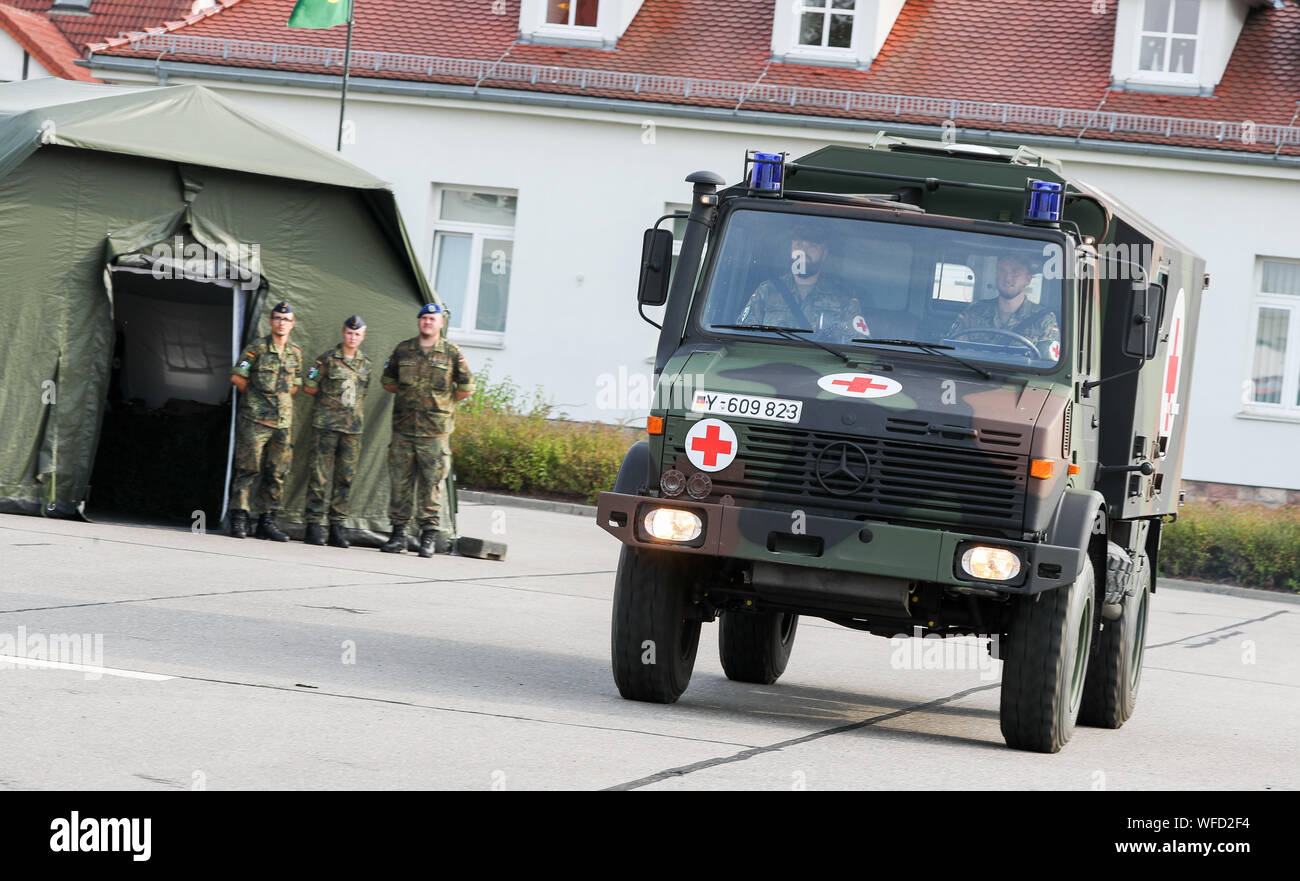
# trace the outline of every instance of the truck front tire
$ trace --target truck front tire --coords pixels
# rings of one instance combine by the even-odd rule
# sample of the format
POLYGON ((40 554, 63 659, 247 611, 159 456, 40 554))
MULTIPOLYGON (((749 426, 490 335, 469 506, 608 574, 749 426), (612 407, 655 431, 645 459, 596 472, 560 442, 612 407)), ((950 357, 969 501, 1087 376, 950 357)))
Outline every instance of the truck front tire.
POLYGON ((722 665, 727 676, 730 680, 761 684, 771 684, 777 681, 786 668, 792 649, 799 616, 794 613, 753 613, 732 611, 722 614, 719 629, 719 652, 722 665))
POLYGON ((1015 599, 1004 658, 1000 711, 1001 730, 1008 747, 1047 753, 1057 753, 1071 737, 1082 701, 1095 622, 1095 573, 1090 559, 1073 585, 1015 599))
POLYGON ((698 648, 701 623, 691 607, 690 561, 677 554, 624 546, 621 552, 614 593, 611 638, 613 675, 620 694, 626 699, 667 704, 675 702, 685 690, 690 680, 698 648))
POLYGON ((1122 614, 1118 620, 1106 622, 1098 638, 1089 667, 1079 718, 1080 724, 1113 729, 1119 728, 1132 714, 1135 708, 1142 667, 1151 582, 1151 568, 1143 556, 1139 561, 1135 593, 1124 598, 1122 614))

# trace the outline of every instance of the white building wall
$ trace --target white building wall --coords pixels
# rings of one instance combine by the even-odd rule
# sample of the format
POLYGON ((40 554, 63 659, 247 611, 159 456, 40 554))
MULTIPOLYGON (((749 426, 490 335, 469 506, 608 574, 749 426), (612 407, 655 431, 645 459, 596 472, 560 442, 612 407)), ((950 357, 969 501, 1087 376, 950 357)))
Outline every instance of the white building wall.
MULTIPOLYGON (((514 189, 519 199, 507 328, 503 347, 465 346, 472 367, 490 361, 494 377, 507 375, 525 387, 540 385, 561 410, 576 418, 629 422, 645 416, 645 383, 630 377, 649 374, 657 333, 636 315, 635 293, 642 230, 663 213, 664 205, 689 201, 685 174, 706 168, 737 181, 747 147, 802 155, 828 143, 864 143, 870 135, 835 131, 518 105, 352 95, 347 116, 355 123, 355 143, 345 145, 343 155, 393 184, 415 248, 428 272, 433 238, 433 185, 439 183, 514 189)), ((1205 295, 1188 413, 1190 430, 1184 475, 1187 479, 1300 489, 1300 468, 1286 466, 1300 437, 1300 423, 1265 421, 1238 416, 1254 343, 1252 304, 1258 255, 1300 259, 1300 170, 1086 151, 1051 151, 1065 162, 1067 173, 1102 188, 1205 257, 1214 283, 1205 295)), ((285 94, 264 87, 207 82, 244 104, 331 148, 336 138, 338 100, 315 90, 285 94)))
MULTIPOLYGON (((0 82, 24 80, 23 60, 26 53, 22 46, 6 32, 0 30, 0 82)), ((27 66, 26 79, 33 79, 51 76, 49 72, 34 58, 29 58, 27 66)))

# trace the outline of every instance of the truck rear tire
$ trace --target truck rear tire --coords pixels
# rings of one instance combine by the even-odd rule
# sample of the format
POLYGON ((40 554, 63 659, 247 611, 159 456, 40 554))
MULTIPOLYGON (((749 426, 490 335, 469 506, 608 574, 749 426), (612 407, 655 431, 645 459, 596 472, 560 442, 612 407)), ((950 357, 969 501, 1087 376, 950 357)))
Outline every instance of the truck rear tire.
POLYGON ((776 612, 766 613, 726 612, 721 617, 719 629, 719 655, 726 675, 730 680, 759 684, 772 684, 783 674, 790 656, 798 623, 798 614, 776 612))
POLYGON ((1090 559, 1072 585, 1015 599, 1004 658, 1000 711, 1001 730, 1008 747, 1047 753, 1057 753, 1071 737, 1082 701, 1095 622, 1095 574, 1090 559))
POLYGON ((674 703, 689 684, 698 648, 701 623, 690 607, 690 565, 677 554, 624 546, 620 556, 614 593, 611 638, 613 675, 620 694, 626 699, 659 703, 674 703))
POLYGON ((1150 568, 1143 557, 1137 574, 1138 582, 1134 595, 1124 597, 1122 614, 1118 620, 1106 622, 1098 638, 1089 667, 1079 718, 1079 724, 1114 729, 1119 728, 1134 712, 1141 675, 1150 593, 1151 575, 1150 568))

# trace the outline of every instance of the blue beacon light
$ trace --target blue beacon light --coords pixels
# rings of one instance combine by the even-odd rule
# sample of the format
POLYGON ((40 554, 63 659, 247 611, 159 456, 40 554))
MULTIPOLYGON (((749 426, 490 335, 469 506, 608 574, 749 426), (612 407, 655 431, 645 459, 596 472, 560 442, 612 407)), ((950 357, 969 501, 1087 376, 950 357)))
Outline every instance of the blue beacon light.
POLYGON ((1027 184, 1028 192, 1028 204, 1026 212, 1026 219, 1043 222, 1060 222, 1063 185, 1059 183, 1039 180, 1029 180, 1027 184))
POLYGON ((755 152, 752 157, 752 166, 749 184, 751 189, 761 191, 780 192, 782 184, 783 162, 784 158, 783 154, 755 152))

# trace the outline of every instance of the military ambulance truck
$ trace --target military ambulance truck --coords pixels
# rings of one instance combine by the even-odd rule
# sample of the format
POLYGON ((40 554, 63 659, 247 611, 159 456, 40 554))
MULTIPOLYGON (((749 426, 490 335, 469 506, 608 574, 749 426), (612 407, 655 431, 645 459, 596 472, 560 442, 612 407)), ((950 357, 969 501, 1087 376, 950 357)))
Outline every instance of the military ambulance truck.
POLYGON ((1177 515, 1189 385, 1205 263, 1146 220, 1034 151, 924 143, 880 136, 868 148, 830 146, 793 161, 783 154, 747 152, 743 180, 731 188, 714 172, 694 172, 690 213, 664 216, 644 237, 638 300, 642 317, 660 329, 655 366, 658 385, 645 441, 629 450, 612 490, 598 496, 597 523, 623 543, 615 584, 612 629, 613 671, 618 690, 628 700, 674 703, 689 684, 703 622, 718 620, 721 663, 731 680, 770 684, 783 674, 802 615, 885 637, 974 637, 1003 662, 1000 719, 1004 739, 1013 748, 1056 753, 1079 723, 1117 729, 1134 712, 1162 527, 1177 515), (666 221, 686 220, 678 257, 666 221), (665 306, 661 325, 645 314, 645 306, 665 306))

